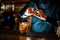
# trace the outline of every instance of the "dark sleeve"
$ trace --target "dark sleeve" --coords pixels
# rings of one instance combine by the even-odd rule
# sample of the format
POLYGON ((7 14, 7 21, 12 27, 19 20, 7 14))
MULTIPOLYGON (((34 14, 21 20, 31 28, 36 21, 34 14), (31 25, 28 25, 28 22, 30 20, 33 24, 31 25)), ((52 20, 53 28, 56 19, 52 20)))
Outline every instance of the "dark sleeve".
POLYGON ((60 6, 58 6, 56 10, 56 17, 59 22, 60 20, 60 6))
POLYGON ((52 25, 57 27, 58 26, 57 21, 58 20, 47 16, 46 21, 52 24, 52 25))
POLYGON ((54 7, 55 7, 55 11, 53 12, 53 15, 55 14, 56 15, 55 18, 52 18, 53 16, 52 17, 49 17, 47 16, 46 21, 50 22, 51 24, 55 26, 58 26, 57 21, 59 21, 60 20, 60 6, 58 4, 60 4, 59 0, 56 0, 56 3, 54 7), (56 6, 56 7, 55 6, 56 6))

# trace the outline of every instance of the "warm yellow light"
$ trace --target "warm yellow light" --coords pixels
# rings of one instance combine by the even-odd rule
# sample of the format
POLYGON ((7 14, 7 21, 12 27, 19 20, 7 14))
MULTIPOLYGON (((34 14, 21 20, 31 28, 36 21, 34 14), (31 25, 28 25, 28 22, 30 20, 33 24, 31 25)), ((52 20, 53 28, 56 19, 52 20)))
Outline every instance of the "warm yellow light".
POLYGON ((15 21, 16 23, 18 18, 16 16, 15 21))
POLYGON ((19 25, 19 30, 22 31, 27 31, 28 29, 28 23, 24 23, 24 22, 20 24, 19 25))

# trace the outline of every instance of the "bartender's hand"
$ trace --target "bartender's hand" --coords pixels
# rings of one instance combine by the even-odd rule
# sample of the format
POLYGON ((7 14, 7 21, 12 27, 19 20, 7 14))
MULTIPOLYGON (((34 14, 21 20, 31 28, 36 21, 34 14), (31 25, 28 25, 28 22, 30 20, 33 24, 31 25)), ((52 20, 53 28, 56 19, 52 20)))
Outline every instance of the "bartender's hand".
POLYGON ((36 12, 39 14, 35 15, 46 19, 48 17, 46 16, 45 16, 42 10, 37 10, 36 12))
POLYGON ((45 18, 47 18, 44 14, 42 10, 36 10, 33 8, 28 8, 25 12, 24 14, 30 14, 36 16, 43 18, 47 19, 45 18))

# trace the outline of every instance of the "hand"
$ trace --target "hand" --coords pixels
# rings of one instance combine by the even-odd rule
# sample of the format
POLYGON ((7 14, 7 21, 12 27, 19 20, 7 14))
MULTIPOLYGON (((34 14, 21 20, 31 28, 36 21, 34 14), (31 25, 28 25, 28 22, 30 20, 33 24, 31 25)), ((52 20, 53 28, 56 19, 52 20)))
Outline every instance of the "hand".
POLYGON ((29 15, 29 14, 33 15, 35 10, 33 9, 35 8, 31 8, 31 7, 27 9, 26 10, 24 14, 29 15))
POLYGON ((47 18, 44 14, 42 10, 34 10, 34 8, 28 8, 25 12, 24 14, 30 14, 36 16, 43 18, 47 19, 45 18, 47 18), (37 13, 37 14, 36 15, 36 13, 37 13))
POLYGON ((37 16, 41 17, 46 19, 47 18, 44 14, 42 10, 37 10, 36 12, 38 13, 37 16))

